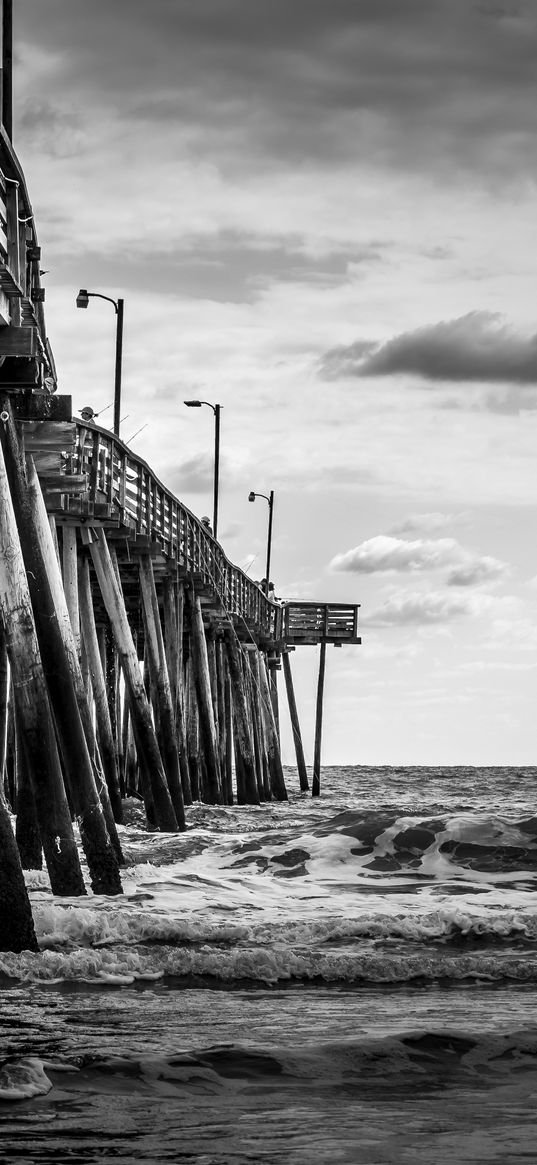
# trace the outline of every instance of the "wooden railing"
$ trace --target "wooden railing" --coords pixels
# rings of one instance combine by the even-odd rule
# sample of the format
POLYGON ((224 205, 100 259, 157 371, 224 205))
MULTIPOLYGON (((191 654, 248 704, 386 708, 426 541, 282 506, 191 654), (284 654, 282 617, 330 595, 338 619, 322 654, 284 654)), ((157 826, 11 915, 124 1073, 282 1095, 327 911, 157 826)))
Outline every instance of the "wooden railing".
POLYGON ((268 599, 256 583, 228 560, 219 544, 195 515, 163 485, 145 461, 134 454, 129 447, 108 431, 93 424, 77 423, 77 445, 71 468, 77 482, 81 475, 87 475, 87 491, 68 500, 68 475, 66 475, 66 508, 73 514, 78 511, 89 519, 101 516, 130 528, 135 535, 160 544, 165 554, 176 560, 182 573, 190 577, 220 601, 222 618, 238 617, 246 627, 272 642, 281 639, 282 608, 268 599))
POLYGON ((41 372, 39 382, 45 390, 54 391, 56 378, 53 358, 47 340, 43 305, 45 293, 40 280, 41 254, 37 238, 33 214, 22 169, 4 127, 0 125, 0 356, 33 358, 38 361, 41 372))

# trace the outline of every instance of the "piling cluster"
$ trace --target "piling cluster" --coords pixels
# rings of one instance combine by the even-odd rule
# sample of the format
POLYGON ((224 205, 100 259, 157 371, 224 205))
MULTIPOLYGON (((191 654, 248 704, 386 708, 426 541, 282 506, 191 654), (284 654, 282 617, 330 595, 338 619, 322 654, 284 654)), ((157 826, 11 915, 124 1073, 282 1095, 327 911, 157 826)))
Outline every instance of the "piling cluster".
POLYGON ((77 828, 93 892, 120 895, 122 854, 117 825, 121 824, 125 796, 143 800, 148 827, 169 831, 186 829, 186 808, 197 800, 212 804, 257 804, 270 798, 287 799, 279 746, 277 692, 266 654, 252 638, 240 642, 232 620, 221 620, 217 628, 205 617, 195 578, 182 575, 178 561, 171 558, 156 579, 150 548, 123 547, 129 563, 129 580, 136 562, 138 602, 125 604, 121 555, 103 526, 55 520, 47 511, 32 455, 25 452, 7 392, 0 401, 0 760, 4 788, 0 806, 0 949, 18 950, 37 946, 21 869, 40 867, 43 855, 54 894, 74 896, 86 893, 76 836, 77 828), (11 826, 9 811, 16 815, 16 831, 11 826))

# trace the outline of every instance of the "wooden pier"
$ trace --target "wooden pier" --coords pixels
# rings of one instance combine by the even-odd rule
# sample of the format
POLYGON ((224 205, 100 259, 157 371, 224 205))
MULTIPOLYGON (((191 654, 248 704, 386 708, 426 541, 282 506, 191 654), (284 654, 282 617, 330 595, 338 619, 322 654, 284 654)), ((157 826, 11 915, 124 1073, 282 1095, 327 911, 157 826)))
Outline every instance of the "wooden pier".
POLYGON ((56 370, 45 326, 44 291, 40 283, 41 254, 25 179, 11 142, 11 0, 4 0, 0 135, 0 775, 0 950, 37 946, 20 866, 40 866, 43 852, 54 894, 85 894, 74 825, 78 828, 94 892, 120 894, 122 856, 118 829, 126 796, 143 800, 148 826, 166 831, 185 830, 191 802, 253 804, 287 797, 280 751, 277 673, 283 664, 301 790, 309 787, 290 665, 290 653, 301 645, 320 645, 321 663, 318 691, 313 794, 319 793, 322 696, 326 645, 359 644, 356 605, 272 601, 245 573, 232 564, 206 527, 115 434, 93 423, 73 418, 71 397, 57 394, 56 370), (8 812, 16 816, 15 837, 8 812))

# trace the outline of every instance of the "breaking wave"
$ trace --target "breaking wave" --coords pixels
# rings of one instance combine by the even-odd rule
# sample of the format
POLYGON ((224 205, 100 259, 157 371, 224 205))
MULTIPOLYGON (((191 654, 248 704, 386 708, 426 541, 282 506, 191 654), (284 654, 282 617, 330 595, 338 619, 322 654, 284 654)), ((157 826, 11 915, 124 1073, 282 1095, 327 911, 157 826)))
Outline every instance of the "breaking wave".
POLYGON ((401 817, 392 813, 360 812, 346 810, 313 829, 309 835, 298 834, 294 844, 275 848, 273 836, 243 843, 234 866, 254 864, 258 869, 271 869, 273 873, 293 875, 309 871, 311 863, 333 859, 335 863, 350 861, 364 873, 388 873, 410 872, 428 877, 483 875, 502 880, 523 874, 533 879, 537 871, 537 817, 529 817, 516 822, 488 814, 465 813, 430 817, 417 815, 401 817))
MULTIPOLYGON (((533 894, 537 869, 537 818, 528 816, 513 822, 495 815, 471 813, 401 816, 390 813, 348 809, 324 819, 283 829, 277 815, 268 833, 266 816, 255 834, 210 833, 202 828, 187 834, 148 839, 152 861, 136 862, 126 873, 126 894, 122 899, 90 898, 58 901, 49 897, 43 873, 29 874, 40 953, 0 954, 0 975, 6 979, 50 984, 65 981, 118 984, 165 979, 208 984, 322 982, 327 984, 400 983, 418 980, 537 981, 537 908, 533 894)), ((135 863, 139 838, 135 829, 127 835, 125 849, 135 863)))
POLYGON ((170 1096, 170 1090, 213 1092, 223 1090, 239 1090, 250 1085, 269 1087, 276 1078, 290 1090, 305 1079, 315 1079, 317 1087, 331 1090, 391 1081, 401 1091, 412 1089, 417 1079, 426 1077, 428 1086, 454 1078, 477 1084, 485 1078, 489 1084, 493 1079, 537 1070, 537 1028, 505 1032, 476 1032, 457 1029, 415 1030, 388 1036, 352 1036, 347 1039, 287 1046, 260 1046, 243 1043, 216 1045, 166 1056, 98 1056, 87 1054, 71 1058, 41 1058, 37 1056, 11 1056, 0 1062, 0 1102, 12 1102, 44 1095, 55 1086, 69 1088, 69 1077, 82 1076, 85 1090, 95 1079, 101 1089, 113 1080, 113 1093, 154 1090, 170 1096))

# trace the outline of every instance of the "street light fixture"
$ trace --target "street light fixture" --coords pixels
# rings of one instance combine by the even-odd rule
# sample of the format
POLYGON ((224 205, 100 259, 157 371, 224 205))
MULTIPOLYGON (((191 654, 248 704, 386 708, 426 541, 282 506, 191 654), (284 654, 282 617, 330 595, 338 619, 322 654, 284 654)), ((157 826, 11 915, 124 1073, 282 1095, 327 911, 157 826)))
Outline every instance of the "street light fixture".
POLYGON ((76 308, 88 309, 89 298, 101 298, 113 304, 116 315, 116 343, 114 397, 114 414, 113 431, 115 435, 119 437, 120 425, 122 358, 124 300, 119 297, 117 301, 101 293, 90 292, 86 289, 80 289, 76 298, 76 308))
POLYGON ((274 492, 272 489, 269 496, 251 491, 248 496, 249 502, 254 502, 257 497, 261 497, 267 500, 269 508, 269 517, 268 524, 267 545, 266 570, 265 581, 265 594, 268 596, 270 578, 271 546, 272 538, 273 504, 274 506, 274 492))
POLYGON ((213 410, 215 421, 214 471, 213 504, 213 535, 217 539, 218 523, 219 481, 220 430, 220 417, 221 405, 199 400, 187 400, 183 402, 188 408, 199 407, 205 405, 213 410))

